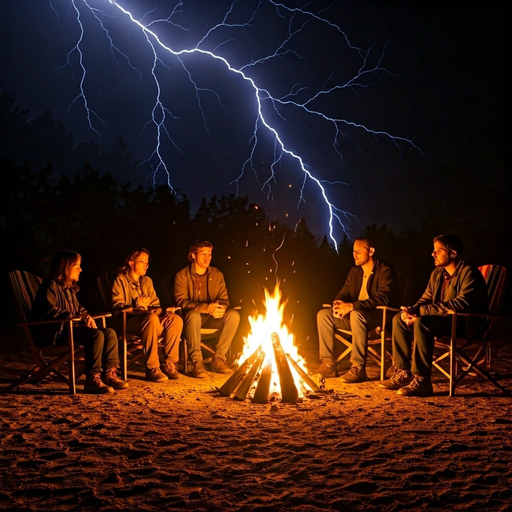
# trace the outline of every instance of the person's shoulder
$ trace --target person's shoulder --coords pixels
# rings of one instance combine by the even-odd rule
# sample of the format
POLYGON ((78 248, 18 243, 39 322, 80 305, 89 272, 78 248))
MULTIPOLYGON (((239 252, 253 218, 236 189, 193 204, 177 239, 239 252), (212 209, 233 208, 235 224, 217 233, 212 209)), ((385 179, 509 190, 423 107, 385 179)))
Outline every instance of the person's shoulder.
POLYGON ((375 257, 375 264, 377 269, 388 270, 393 271, 394 273, 394 269, 392 265, 386 261, 382 259, 377 257, 376 259, 375 257))

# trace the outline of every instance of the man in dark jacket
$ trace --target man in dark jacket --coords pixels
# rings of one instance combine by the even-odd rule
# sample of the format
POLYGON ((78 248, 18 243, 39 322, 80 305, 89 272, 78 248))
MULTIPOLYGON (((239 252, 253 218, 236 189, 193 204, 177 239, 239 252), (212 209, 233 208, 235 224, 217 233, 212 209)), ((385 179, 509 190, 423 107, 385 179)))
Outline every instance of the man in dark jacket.
POLYGON ((212 361, 213 370, 218 373, 231 373, 226 360, 226 356, 239 325, 240 316, 237 310, 230 307, 227 289, 222 272, 216 268, 209 266, 212 258, 213 245, 206 241, 199 241, 190 247, 188 255, 189 265, 178 272, 175 277, 174 290, 176 305, 181 308, 184 324, 184 333, 188 346, 189 358, 192 363, 192 377, 203 378, 207 376, 203 365, 201 347, 201 328, 208 328, 221 329, 212 361))
POLYGON ((343 287, 336 296, 332 308, 320 310, 317 315, 317 325, 319 337, 319 356, 322 363, 318 371, 325 378, 336 377, 334 357, 334 334, 337 329, 349 331, 352 341, 351 361, 352 365, 350 371, 341 377, 341 382, 352 383, 359 383, 367 380, 366 368, 367 350, 367 333, 382 324, 382 312, 376 307, 389 305, 394 281, 394 273, 391 267, 375 256, 375 248, 370 240, 363 238, 359 238, 354 241, 353 254, 355 265, 349 272, 343 287))
MULTIPOLYGON (((392 338, 395 373, 391 379, 382 382, 378 385, 385 389, 396 390, 400 395, 425 397, 432 395, 431 370, 436 336, 449 335, 452 321, 446 311, 453 310, 459 312, 486 312, 488 301, 485 281, 479 270, 462 261, 463 243, 456 235, 443 235, 433 238, 434 249, 432 254, 436 268, 432 273, 427 287, 421 298, 411 307, 400 306, 402 311, 393 318, 392 338)), ((461 329, 471 328, 477 331, 483 327, 477 319, 476 324, 456 326, 461 329)))

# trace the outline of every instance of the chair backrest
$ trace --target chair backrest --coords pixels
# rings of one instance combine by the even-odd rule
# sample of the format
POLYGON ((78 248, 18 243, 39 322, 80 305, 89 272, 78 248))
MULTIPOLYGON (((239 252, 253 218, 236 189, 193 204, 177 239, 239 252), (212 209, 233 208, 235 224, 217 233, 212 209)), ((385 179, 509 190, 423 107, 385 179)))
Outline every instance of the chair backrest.
POLYGON ((499 315, 501 311, 505 289, 506 278, 507 276, 507 271, 506 267, 499 265, 492 265, 491 264, 478 267, 483 276, 486 282, 489 301, 489 313, 495 315, 499 315))
POLYGON ((112 310, 112 286, 118 273, 114 272, 108 272, 110 273, 105 273, 97 277, 97 282, 100 292, 105 309, 108 311, 112 310))
MULTIPOLYGON (((488 312, 493 315, 499 315, 501 312, 505 290, 507 271, 506 267, 499 265, 494 265, 493 264, 480 266, 479 269, 483 276, 486 283, 489 302, 488 312)), ((497 319, 491 318, 488 323, 483 339, 490 339, 497 323, 497 319)))
POLYGON ((42 282, 42 278, 29 272, 18 270, 9 272, 9 278, 20 322, 27 322, 30 311, 37 292, 42 282))

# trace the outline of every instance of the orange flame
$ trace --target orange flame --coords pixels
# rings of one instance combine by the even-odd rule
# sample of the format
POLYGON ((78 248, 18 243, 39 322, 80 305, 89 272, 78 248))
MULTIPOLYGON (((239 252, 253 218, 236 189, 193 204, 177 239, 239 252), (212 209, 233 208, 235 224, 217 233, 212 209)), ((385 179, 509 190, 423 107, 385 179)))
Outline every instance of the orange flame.
MULTIPOLYGON (((284 322, 283 314, 286 302, 282 303, 282 295, 278 284, 276 284, 273 295, 265 288, 265 308, 266 312, 264 315, 250 316, 249 321, 251 327, 251 331, 247 337, 244 337, 244 345, 241 357, 242 361, 246 359, 261 345, 262 349, 265 353, 265 359, 262 368, 270 361, 272 365, 272 374, 270 394, 280 394, 280 386, 272 343, 272 333, 277 333, 284 351, 306 372, 304 359, 300 356, 294 342, 294 336, 289 331, 284 322)), ((290 365, 299 396, 303 396, 308 387, 294 368, 290 365)))

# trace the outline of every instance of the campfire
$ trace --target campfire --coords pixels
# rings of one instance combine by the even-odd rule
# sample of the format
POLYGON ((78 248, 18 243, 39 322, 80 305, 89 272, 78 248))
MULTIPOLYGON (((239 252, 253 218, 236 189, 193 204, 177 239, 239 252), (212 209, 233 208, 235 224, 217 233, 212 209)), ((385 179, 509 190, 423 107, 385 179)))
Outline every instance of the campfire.
POLYGON ((320 387, 309 377, 305 368, 305 361, 299 354, 292 335, 284 324, 283 313, 286 304, 281 301, 281 292, 277 284, 272 295, 265 288, 265 314, 249 318, 251 332, 244 340, 244 348, 239 360, 242 361, 238 368, 219 390, 220 394, 242 401, 249 397, 254 403, 265 403, 279 400, 284 403, 293 403, 311 391, 316 392, 320 391, 320 387))

